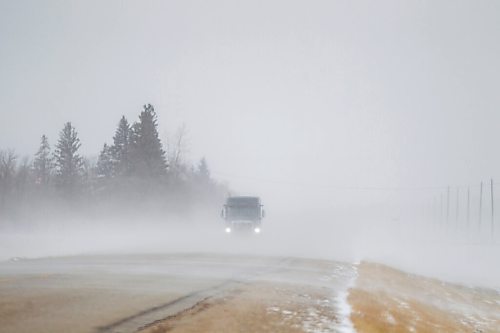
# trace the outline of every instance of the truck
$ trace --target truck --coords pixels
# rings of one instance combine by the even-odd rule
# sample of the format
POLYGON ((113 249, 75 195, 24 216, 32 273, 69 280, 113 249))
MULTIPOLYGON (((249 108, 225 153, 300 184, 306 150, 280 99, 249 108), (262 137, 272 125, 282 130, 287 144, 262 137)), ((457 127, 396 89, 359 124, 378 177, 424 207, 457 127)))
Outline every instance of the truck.
POLYGON ((251 196, 231 196, 227 198, 220 215, 225 221, 225 233, 240 232, 252 232, 258 234, 261 232, 261 224, 262 220, 265 216, 265 212, 262 205, 259 197, 251 196))

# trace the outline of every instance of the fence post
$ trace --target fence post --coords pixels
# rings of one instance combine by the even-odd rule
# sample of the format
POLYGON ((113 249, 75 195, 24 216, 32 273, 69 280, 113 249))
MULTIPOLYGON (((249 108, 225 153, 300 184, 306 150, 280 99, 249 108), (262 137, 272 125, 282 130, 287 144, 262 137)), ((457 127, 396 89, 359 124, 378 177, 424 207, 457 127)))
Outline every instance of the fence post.
POLYGON ((467 229, 469 229, 470 221, 470 185, 467 190, 467 216, 466 221, 467 225, 467 229))
POLYGON ((490 184, 491 202, 491 234, 493 241, 494 239, 494 231, 495 233, 494 226, 494 188, 493 179, 491 179, 490 184))
POLYGON ((481 230, 482 216, 482 200, 483 186, 483 182, 481 181, 480 185, 479 202, 479 224, 478 222, 479 231, 481 230))

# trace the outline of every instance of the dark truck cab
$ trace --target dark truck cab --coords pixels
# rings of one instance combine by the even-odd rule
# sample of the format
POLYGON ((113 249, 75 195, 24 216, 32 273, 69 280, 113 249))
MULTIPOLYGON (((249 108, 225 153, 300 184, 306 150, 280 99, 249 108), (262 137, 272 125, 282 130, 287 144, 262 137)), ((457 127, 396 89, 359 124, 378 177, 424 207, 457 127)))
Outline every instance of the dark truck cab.
POLYGON ((221 212, 221 216, 225 221, 225 229, 226 233, 245 231, 250 231, 256 233, 261 233, 261 222, 265 215, 265 213, 259 197, 243 196, 231 196, 233 197, 228 197, 221 212))

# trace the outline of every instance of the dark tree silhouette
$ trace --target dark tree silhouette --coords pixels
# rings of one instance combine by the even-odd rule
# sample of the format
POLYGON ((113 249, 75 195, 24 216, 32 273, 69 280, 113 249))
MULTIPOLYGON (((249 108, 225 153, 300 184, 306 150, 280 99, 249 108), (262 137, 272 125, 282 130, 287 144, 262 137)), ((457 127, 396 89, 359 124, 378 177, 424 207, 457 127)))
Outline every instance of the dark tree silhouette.
POLYGON ((112 152, 112 147, 111 147, 106 144, 105 143, 102 150, 100 153, 97 163, 97 175, 100 177, 108 178, 112 178, 114 175, 114 165, 115 165, 112 152))
POLYGON ((34 174, 35 178, 35 182, 40 185, 44 186, 48 185, 53 172, 54 164, 54 160, 51 154, 50 146, 46 135, 42 135, 39 149, 35 155, 35 159, 33 163, 34 174))
POLYGON ((140 114, 137 122, 130 126, 126 118, 122 116, 114 133, 112 145, 104 144, 97 160, 85 158, 79 154, 81 144, 77 132, 70 122, 65 123, 52 153, 46 134, 42 136, 39 147, 33 158, 27 157, 19 159, 13 151, 0 150, 0 228, 2 219, 6 216, 10 221, 21 220, 25 217, 34 216, 48 218, 55 214, 82 214, 111 211, 128 216, 140 212, 144 208, 175 214, 187 213, 196 205, 207 208, 211 205, 218 205, 227 189, 211 179, 210 171, 205 157, 195 164, 189 163, 185 157, 187 151, 186 128, 182 126, 174 140, 170 142, 168 160, 158 133, 157 115, 152 105, 147 103, 140 114), (62 209, 65 205, 69 210, 62 209))
POLYGON ((7 204, 8 199, 10 198, 14 189, 17 161, 17 157, 13 150, 7 151, 0 151, 0 208, 5 209, 7 204))
POLYGON ((131 168, 134 175, 141 177, 149 177, 156 178, 165 175, 167 166, 166 161, 165 152, 160 141, 157 129, 157 116, 152 105, 147 103, 144 108, 139 117, 139 121, 133 124, 130 137, 130 156, 131 168))
POLYGON ((130 139, 131 131, 130 126, 124 115, 119 122, 117 129, 113 138, 113 147, 112 145, 111 150, 114 166, 113 164, 114 174, 117 175, 125 175, 129 173, 130 169, 130 139))
POLYGON ((82 157, 77 153, 81 145, 76 131, 70 122, 67 122, 59 134, 59 138, 54 155, 57 175, 58 184, 61 188, 69 193, 73 193, 77 190, 83 171, 83 166, 84 162, 82 157))
POLYGON ((210 173, 206 159, 203 157, 200 161, 198 165, 197 174, 198 178, 200 182, 206 184, 210 182, 210 173))

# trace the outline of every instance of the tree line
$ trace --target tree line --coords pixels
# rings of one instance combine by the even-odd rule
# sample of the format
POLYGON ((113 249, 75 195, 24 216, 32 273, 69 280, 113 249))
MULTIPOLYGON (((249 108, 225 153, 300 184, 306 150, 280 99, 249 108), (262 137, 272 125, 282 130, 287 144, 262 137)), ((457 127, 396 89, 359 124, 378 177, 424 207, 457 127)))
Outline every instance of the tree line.
POLYGON ((182 156, 185 152, 185 127, 181 128, 173 142, 167 142, 165 147, 159 137, 157 115, 152 104, 146 104, 140 113, 137 121, 131 125, 124 115, 119 121, 111 144, 105 143, 95 162, 80 153, 81 143, 77 131, 71 122, 65 122, 53 150, 46 135, 41 136, 39 148, 32 158, 26 157, 21 159, 11 150, 0 150, 0 218, 21 219, 27 216, 45 215, 49 218, 62 211, 72 215, 77 211, 98 214, 106 211, 128 213, 140 211, 144 206, 159 213, 187 213, 195 207, 215 205, 226 193, 226 187, 212 180, 205 157, 195 164, 191 164, 183 160, 182 156))

